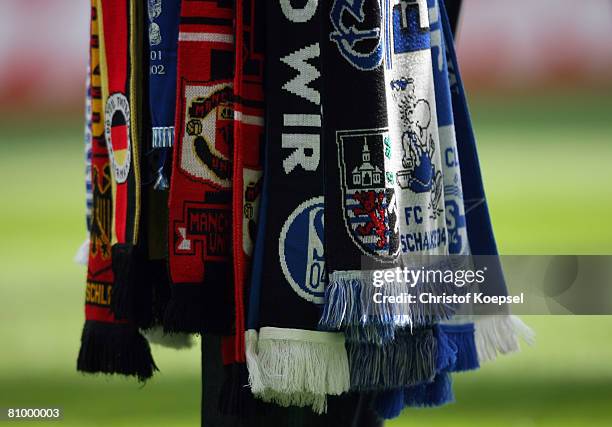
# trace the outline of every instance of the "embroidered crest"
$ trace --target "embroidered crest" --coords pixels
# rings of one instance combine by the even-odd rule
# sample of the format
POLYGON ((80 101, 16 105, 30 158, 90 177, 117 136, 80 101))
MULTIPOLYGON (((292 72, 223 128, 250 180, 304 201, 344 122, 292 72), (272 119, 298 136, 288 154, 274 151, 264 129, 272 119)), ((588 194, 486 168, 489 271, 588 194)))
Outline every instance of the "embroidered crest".
POLYGON ((232 133, 233 111, 231 103, 232 93, 232 86, 229 82, 212 85, 188 85, 185 89, 185 109, 184 113, 185 121, 185 126, 181 151, 181 168, 190 175, 212 183, 224 188, 230 188, 232 168, 230 157, 232 146, 232 133))
POLYGON ((380 28, 378 27, 363 29, 356 28, 365 22, 366 18, 364 11, 364 6, 365 0, 335 0, 330 13, 330 17, 334 30, 329 36, 331 41, 335 42, 340 52, 345 59, 355 67, 361 70, 372 70, 376 68, 381 64, 383 52, 380 36, 380 28))
POLYGON ((297 207, 286 220, 282 228, 279 240, 279 256, 283 273, 292 288, 298 295, 306 300, 316 304, 323 304, 327 277, 325 266, 324 249, 324 197, 314 197, 304 202, 297 207))
POLYGON ((399 246, 399 228, 396 195, 394 185, 394 173, 385 166, 385 151, 390 159, 390 143, 387 129, 376 129, 374 130, 344 131, 337 132, 337 139, 342 186, 345 225, 351 238, 364 253, 383 261, 394 260, 398 254, 399 246))
POLYGON ((120 93, 114 93, 107 99, 105 110, 105 137, 110 158, 114 177, 117 183, 122 183, 126 181, 129 175, 131 160, 130 119, 130 111, 129 102, 124 94, 120 93))

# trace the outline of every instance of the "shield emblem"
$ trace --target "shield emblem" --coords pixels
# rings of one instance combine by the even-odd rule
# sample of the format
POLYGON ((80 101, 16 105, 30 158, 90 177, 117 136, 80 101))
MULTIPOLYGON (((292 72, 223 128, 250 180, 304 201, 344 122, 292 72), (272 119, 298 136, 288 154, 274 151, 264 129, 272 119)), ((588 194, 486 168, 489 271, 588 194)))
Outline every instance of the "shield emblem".
POLYGON ((350 237, 363 253, 382 261, 391 261, 396 259, 399 251, 399 228, 394 173, 390 169, 390 143, 388 131, 384 129, 338 131, 337 136, 345 226, 350 237))

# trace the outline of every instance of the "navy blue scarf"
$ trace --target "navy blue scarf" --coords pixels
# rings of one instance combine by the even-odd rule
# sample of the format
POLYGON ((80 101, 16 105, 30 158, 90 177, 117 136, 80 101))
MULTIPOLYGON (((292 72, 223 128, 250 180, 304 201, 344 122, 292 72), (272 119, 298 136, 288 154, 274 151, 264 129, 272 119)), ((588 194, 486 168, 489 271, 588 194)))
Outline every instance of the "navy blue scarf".
POLYGON ((177 60, 178 28, 180 12, 180 0, 148 0, 148 23, 149 103, 151 126, 151 143, 147 158, 149 165, 149 176, 145 177, 146 182, 152 183, 156 190, 168 190, 166 161, 174 141, 175 106, 177 81, 176 82, 177 60))

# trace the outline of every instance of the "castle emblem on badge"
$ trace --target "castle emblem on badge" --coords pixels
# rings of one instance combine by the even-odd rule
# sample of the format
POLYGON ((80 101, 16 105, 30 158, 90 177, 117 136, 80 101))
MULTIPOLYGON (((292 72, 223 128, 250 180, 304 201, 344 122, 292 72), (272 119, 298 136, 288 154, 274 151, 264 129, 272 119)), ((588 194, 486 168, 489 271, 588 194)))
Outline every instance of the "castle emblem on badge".
POLYGON ((394 182, 389 176, 394 174, 386 172, 384 157, 385 142, 389 139, 387 129, 375 130, 343 131, 337 132, 337 139, 341 177, 345 226, 354 243, 366 254, 383 261, 391 261, 397 257, 399 248, 399 227, 394 182))

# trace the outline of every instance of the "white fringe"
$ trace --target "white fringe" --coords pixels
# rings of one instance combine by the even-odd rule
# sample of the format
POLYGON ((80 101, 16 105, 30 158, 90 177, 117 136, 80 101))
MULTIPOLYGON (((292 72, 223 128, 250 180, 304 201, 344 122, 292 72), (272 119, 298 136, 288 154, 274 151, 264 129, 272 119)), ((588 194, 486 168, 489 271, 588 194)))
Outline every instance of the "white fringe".
POLYGON ((257 395, 264 392, 265 388, 262 378, 258 358, 258 334, 257 330, 247 330, 245 333, 246 362, 249 375, 249 384, 253 393, 257 395))
POLYGON ((81 245, 77 251, 73 259, 75 263, 80 265, 87 266, 88 262, 89 252, 90 239, 88 237, 81 245))
POLYGON ((310 406, 314 412, 321 414, 327 410, 326 395, 339 395, 349 390, 350 382, 348 359, 345 347, 344 334, 338 333, 292 329, 265 327, 260 330, 259 338, 256 331, 250 330, 246 332, 246 354, 250 385, 253 393, 262 400, 284 406, 310 406))
POLYGON ((150 329, 142 331, 150 343, 160 345, 164 347, 176 349, 187 349, 192 347, 194 343, 191 335, 187 333, 165 333, 162 326, 156 326, 150 329))
POLYGON ((475 320, 475 338, 479 361, 484 362, 495 360, 499 354, 506 354, 520 351, 519 338, 521 338, 529 345, 535 344, 535 332, 516 316, 510 315, 494 315, 480 317, 475 320))

